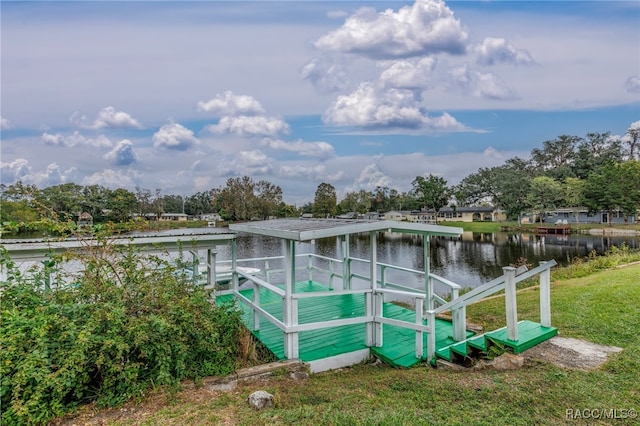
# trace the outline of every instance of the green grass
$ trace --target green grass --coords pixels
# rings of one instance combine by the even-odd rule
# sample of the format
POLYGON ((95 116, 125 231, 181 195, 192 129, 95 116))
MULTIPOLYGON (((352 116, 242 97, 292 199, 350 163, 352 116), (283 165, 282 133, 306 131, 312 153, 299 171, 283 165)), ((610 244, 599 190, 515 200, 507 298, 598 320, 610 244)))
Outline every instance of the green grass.
MULTIPOLYGON (((456 372, 422 366, 409 369, 394 369, 381 365, 360 365, 346 369, 313 375, 308 381, 294 382, 286 376, 273 377, 268 381, 241 385, 236 391, 227 393, 208 393, 203 399, 179 395, 174 402, 166 402, 161 409, 147 413, 136 420, 125 420, 122 424, 204 424, 213 419, 217 422, 242 425, 292 424, 303 425, 333 424, 338 425, 414 425, 431 424, 474 425, 503 425, 611 424, 612 420, 567 421, 566 409, 640 409, 640 319, 637 312, 640 301, 640 264, 629 267, 598 272, 586 277, 555 281, 552 285, 552 323, 559 329, 562 336, 580 338, 597 343, 622 347, 624 351, 614 355, 607 364, 595 371, 565 370, 542 361, 520 370, 499 372, 488 370, 456 372), (250 393, 262 388, 275 396, 276 408, 255 412, 247 406, 246 399, 250 393)), ((504 326, 504 298, 498 297, 468 307, 468 319, 490 329, 504 326)), ((539 310, 537 289, 531 288, 518 293, 518 310, 520 318, 537 320, 539 310)), ((631 424, 630 418, 613 421, 618 425, 631 424)))

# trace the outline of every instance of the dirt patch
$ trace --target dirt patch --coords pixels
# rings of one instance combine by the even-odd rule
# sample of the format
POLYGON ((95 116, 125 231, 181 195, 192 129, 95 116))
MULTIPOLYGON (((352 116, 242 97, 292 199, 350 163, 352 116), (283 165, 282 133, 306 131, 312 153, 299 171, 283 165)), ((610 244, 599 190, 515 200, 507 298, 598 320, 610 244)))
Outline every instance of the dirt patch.
POLYGON ((548 362, 563 368, 589 370, 598 368, 606 362, 612 353, 620 352, 624 349, 617 347, 600 345, 586 341, 577 339, 557 336, 526 351, 521 354, 527 361, 541 361, 548 362))

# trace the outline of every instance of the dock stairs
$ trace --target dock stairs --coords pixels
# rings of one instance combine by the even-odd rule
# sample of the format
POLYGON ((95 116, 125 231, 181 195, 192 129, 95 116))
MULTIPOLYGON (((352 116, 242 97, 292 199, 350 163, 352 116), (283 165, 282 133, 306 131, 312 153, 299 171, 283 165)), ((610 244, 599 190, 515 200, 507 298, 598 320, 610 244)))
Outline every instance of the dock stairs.
POLYGON ((507 326, 493 331, 470 337, 462 341, 453 343, 447 346, 440 348, 435 351, 435 358, 431 360, 433 365, 437 364, 437 359, 440 359, 467 367, 473 365, 475 361, 487 355, 491 347, 495 346, 513 353, 518 354, 523 352, 532 347, 557 335, 559 331, 554 327, 546 327, 536 322, 525 320, 518 322, 518 340, 510 340, 507 335, 507 326))

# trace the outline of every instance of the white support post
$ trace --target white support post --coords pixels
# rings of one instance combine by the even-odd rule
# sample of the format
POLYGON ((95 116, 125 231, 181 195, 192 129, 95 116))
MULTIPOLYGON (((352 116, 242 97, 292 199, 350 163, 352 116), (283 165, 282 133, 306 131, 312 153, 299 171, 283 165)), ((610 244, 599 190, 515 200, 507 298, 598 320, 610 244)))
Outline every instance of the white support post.
MULTIPOLYGON (((419 330, 416 330, 415 341, 415 352, 416 358, 423 358, 423 332, 419 330)), ((423 325, 422 317, 423 307, 423 300, 420 298, 416 298, 415 305, 415 323, 419 325, 423 325)))
POLYGON ((217 289, 217 280, 216 263, 216 259, 217 253, 216 249, 208 249, 207 252, 207 288, 212 288, 217 289))
MULTIPOLYGON (((550 291, 550 268, 548 268, 541 272, 539 277, 540 283, 540 317, 541 325, 545 327, 551 327, 551 313, 550 298, 551 300, 550 291)), ((544 261, 539 263, 543 265, 548 262, 544 261)))
MULTIPOLYGON (((252 300, 255 306, 260 306, 260 287, 257 283, 253 283, 253 295, 252 300)), ((252 326, 254 331, 260 331, 260 313, 254 309, 253 312, 253 322, 252 326)))
POLYGON ((313 278, 313 259, 311 255, 309 253, 308 258, 308 262, 307 266, 308 272, 308 281, 311 282, 312 282, 313 278))
POLYGON ((333 281, 334 279, 334 264, 333 260, 329 260, 329 289, 332 290, 334 289, 333 281))
MULTIPOLYGON (((452 310, 453 339, 456 341, 461 341, 466 339, 466 306, 465 306, 452 310)), ((452 299, 454 300, 459 297, 459 289, 452 289, 452 299)))
POLYGON ((198 254, 199 253, 195 250, 190 251, 190 252, 192 256, 191 268, 192 276, 192 282, 194 285, 197 284, 199 268, 198 267, 199 259, 198 254))
POLYGON ((270 270, 269 259, 265 260, 265 264, 264 268, 265 272, 265 279, 267 283, 271 283, 270 278, 270 270))
POLYGON ((239 291, 239 282, 238 275, 236 270, 237 264, 237 243, 234 238, 231 245, 231 281, 231 286, 235 292, 239 291))
MULTIPOLYGON (((382 304, 379 300, 378 287, 378 278, 377 271, 378 273, 377 256, 377 231, 373 231, 369 233, 370 239, 370 287, 372 291, 371 310, 373 315, 377 317, 383 315, 382 304)), ((382 336, 383 332, 382 327, 382 322, 375 321, 370 324, 372 336, 371 335, 373 346, 382 347, 382 336)))
POLYGON ((351 273, 350 250, 349 245, 350 242, 349 235, 347 234, 342 242, 343 262, 343 289, 351 289, 351 273))
POLYGON ((516 284, 515 280, 516 269, 513 267, 503 267, 505 279, 505 295, 506 311, 507 333, 507 337, 509 340, 516 341, 518 340, 518 327, 517 312, 516 289, 516 284))
POLYGON ((427 337, 427 358, 429 362, 434 358, 435 354, 436 346, 436 332, 435 327, 436 329, 435 321, 436 323, 435 315, 435 311, 429 311, 427 315, 427 319, 429 330, 430 330, 427 337))
MULTIPOLYGON (((295 241, 291 240, 283 240, 284 248, 285 295, 283 299, 283 320, 285 327, 296 326, 298 321, 297 306, 297 301, 292 297, 294 290, 296 273, 295 268, 296 264, 295 259, 295 241)), ((299 357, 298 336, 298 332, 287 332, 285 329, 284 344, 285 357, 288 359, 295 359, 299 357)))
POLYGON ((426 306, 426 310, 430 311, 434 309, 434 296, 433 298, 434 290, 433 281, 430 275, 430 238, 428 234, 423 234, 423 256, 425 288, 426 306))

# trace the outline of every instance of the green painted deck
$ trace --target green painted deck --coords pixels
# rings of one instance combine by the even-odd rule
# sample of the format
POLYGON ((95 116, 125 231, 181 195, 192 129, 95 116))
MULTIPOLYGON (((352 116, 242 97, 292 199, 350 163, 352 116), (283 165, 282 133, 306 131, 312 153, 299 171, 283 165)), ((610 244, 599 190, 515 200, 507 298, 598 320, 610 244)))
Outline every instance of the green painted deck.
MULTIPOLYGON (((355 324, 310 331, 299 332, 299 358, 305 363, 357 351, 367 349, 365 324, 355 324)), ((298 323, 303 324, 324 321, 365 316, 364 294, 341 294, 337 291, 335 295, 300 299, 298 303, 298 323)), ((410 367, 426 360, 427 346, 427 333, 423 338, 423 360, 415 357, 415 331, 385 324, 383 328, 383 347, 370 348, 373 354, 390 364, 399 367, 410 367)), ((260 321, 260 330, 252 333, 279 359, 284 359, 284 333, 264 318, 260 321)), ((260 289, 260 306, 276 318, 282 320, 283 302, 279 296, 265 289, 260 289)), ((451 322, 436 318, 436 349, 455 343, 452 337, 453 330, 451 322)), ((384 303, 383 312, 386 317, 415 323, 415 311, 390 303, 384 303)), ((295 283, 295 293, 325 291, 329 290, 327 286, 313 281, 295 283)), ((245 325, 250 329, 253 313, 245 303, 239 303, 245 325)), ((217 297, 218 304, 232 300, 232 294, 217 297)), ((241 294, 251 300, 253 296, 253 289, 240 290, 241 294)), ((468 336, 474 335, 470 331, 468 336)))
MULTIPOLYGON (((467 331, 467 340, 458 343, 452 339, 453 329, 451 322, 436 318, 436 356, 448 361, 465 363, 466 358, 487 350, 491 344, 500 343, 518 354, 558 334, 555 327, 543 327, 538 323, 525 320, 518 323, 518 341, 508 340, 506 327, 477 336, 473 332, 467 331)), ((299 358, 306 363, 366 349, 366 324, 356 324, 299 332, 299 358)), ((365 316, 364 294, 342 294, 336 291, 335 295, 298 299, 298 323, 303 324, 365 316)), ((370 347, 371 353, 394 367, 410 367, 426 360, 427 348, 427 333, 423 335, 423 358, 415 358, 415 330, 384 324, 383 329, 383 347, 370 347)), ((284 333, 264 318, 260 321, 260 330, 251 332, 279 359, 284 359, 284 333)), ((260 288, 260 306, 276 318, 283 320, 283 302, 281 297, 265 289, 260 288)), ((415 323, 415 314, 413 310, 388 302, 383 305, 384 317, 415 323)), ((328 286, 312 281, 295 283, 295 293, 302 293, 328 291, 328 286)), ((239 303, 244 324, 250 329, 253 317, 251 309, 245 303, 239 303)), ((232 294, 217 297, 217 303, 224 303, 233 300, 232 294)), ((253 289, 246 289, 239 292, 250 300, 253 296, 253 289)))
POLYGON ((514 341, 508 339, 506 327, 480 335, 469 338, 467 340, 436 349, 436 356, 447 361, 464 363, 464 359, 469 356, 473 357, 476 353, 486 351, 490 345, 498 343, 503 345, 511 349, 516 354, 520 353, 536 345, 557 335, 559 331, 554 327, 545 327, 538 323, 526 320, 518 321, 518 340, 514 341))

